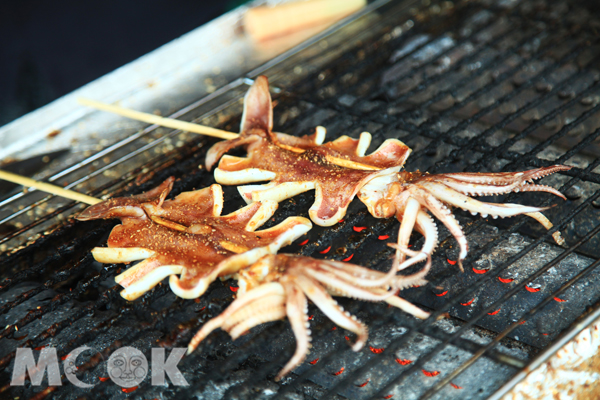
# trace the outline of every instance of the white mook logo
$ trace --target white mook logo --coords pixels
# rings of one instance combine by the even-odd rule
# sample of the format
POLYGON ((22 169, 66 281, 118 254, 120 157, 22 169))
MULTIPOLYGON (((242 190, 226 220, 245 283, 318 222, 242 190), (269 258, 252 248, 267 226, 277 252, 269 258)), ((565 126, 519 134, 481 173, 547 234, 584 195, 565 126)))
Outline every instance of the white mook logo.
POLYGON ((112 381, 122 387, 129 388, 137 386, 144 380, 148 372, 148 361, 142 352, 132 347, 122 347, 111 354, 107 366, 108 374, 112 381))
MULTIPOLYGON (((12 386, 24 386, 27 374, 33 386, 41 385, 44 376, 47 372, 49 386, 61 386, 60 370, 56 348, 46 347, 39 352, 37 363, 31 348, 17 348, 11 382, 12 386)), ((122 387, 127 388, 138 386, 147 376, 149 369, 148 361, 142 352, 132 347, 123 347, 112 353, 107 364, 107 371, 111 380, 116 384, 122 387)), ((152 360, 152 368, 151 385, 166 385, 165 376, 169 377, 172 383, 177 386, 188 386, 189 384, 177 366, 185 353, 186 348, 174 348, 165 360, 165 348, 152 348, 151 352, 152 360)), ((81 388, 92 388, 97 382, 93 384, 87 383, 80 379, 76 363, 79 355, 87 351, 96 351, 90 347, 84 346, 73 349, 64 359, 63 366, 64 374, 67 380, 74 385, 81 388)))

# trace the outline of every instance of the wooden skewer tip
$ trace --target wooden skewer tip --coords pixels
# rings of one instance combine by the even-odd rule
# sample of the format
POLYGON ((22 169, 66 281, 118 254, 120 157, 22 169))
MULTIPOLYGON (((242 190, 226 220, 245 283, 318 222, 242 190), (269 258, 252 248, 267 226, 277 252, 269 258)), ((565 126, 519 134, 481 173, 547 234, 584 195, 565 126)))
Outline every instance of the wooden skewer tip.
POLYGON ((90 205, 96 204, 102 201, 102 200, 80 193, 51 184, 37 181, 33 179, 22 176, 5 171, 0 170, 0 178, 7 181, 27 187, 34 188, 41 191, 80 202, 90 205))
POLYGON ((162 117, 156 115, 133 110, 111 104, 104 103, 86 98, 80 97, 77 99, 80 104, 119 115, 125 117, 136 120, 169 128, 182 130, 227 140, 237 138, 239 134, 223 130, 175 119, 162 117))

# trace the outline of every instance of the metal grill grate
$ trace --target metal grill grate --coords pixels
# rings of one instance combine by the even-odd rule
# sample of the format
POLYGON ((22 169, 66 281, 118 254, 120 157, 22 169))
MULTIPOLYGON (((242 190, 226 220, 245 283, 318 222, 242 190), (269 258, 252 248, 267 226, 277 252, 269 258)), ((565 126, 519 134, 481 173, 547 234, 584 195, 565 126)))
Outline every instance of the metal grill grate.
MULTIPOLYGON (((398 137, 414 149, 405 169, 434 172, 477 171, 512 171, 560 163, 572 165, 573 169, 542 180, 566 193, 568 201, 546 211, 556 228, 546 233, 523 217, 497 222, 455 212, 469 239, 470 249, 462 275, 450 263, 458 253, 455 242, 441 226, 441 238, 427 286, 403 291, 402 296, 432 311, 434 317, 422 322, 383 305, 341 300, 343 307, 370 325, 368 347, 357 354, 350 350, 344 333, 311 307, 314 348, 304 364, 281 382, 273 382, 274 375, 289 358, 295 345, 286 321, 268 324, 233 342, 222 332, 213 333, 196 353, 179 364, 191 387, 156 388, 146 381, 132 393, 123 393, 117 385, 97 379, 106 377, 104 359, 118 346, 131 345, 149 355, 151 346, 184 347, 195 330, 230 303, 234 281, 217 282, 197 301, 178 300, 164 284, 131 304, 121 299, 114 278, 125 266, 97 264, 90 255, 91 248, 103 244, 114 223, 103 221, 80 223, 67 218, 82 206, 37 193, 18 193, 0 202, 1 249, 0 314, 0 377, 8 383, 16 347, 56 346, 59 356, 85 344, 101 352, 81 366, 98 397, 259 398, 485 398, 491 395, 584 315, 597 313, 600 296, 599 175, 600 96, 597 29, 599 22, 586 7, 565 2, 481 1, 417 4, 389 1, 373 3, 365 13, 312 43, 248 74, 248 79, 264 73, 282 91, 276 95, 275 126, 280 131, 303 135, 317 124, 328 127, 328 138, 369 130, 373 135, 372 149, 389 137, 398 137), (562 248, 552 243, 550 234, 558 228, 569 245, 562 248), (450 317, 435 321, 446 312, 450 317)), ((179 177, 173 194, 212 184, 212 175, 199 167, 212 140, 150 126, 47 179, 94 195, 136 193, 154 186, 171 174, 179 177)), ((319 258, 347 259, 351 254, 354 263, 377 269, 388 269, 390 252, 385 243, 396 239, 397 221, 373 219, 360 204, 354 202, 344 222, 332 228, 313 228, 305 246, 293 245, 288 250, 319 258)), ((173 116, 233 130, 239 125, 240 101, 248 86, 242 78, 173 116)), ((2 388, 15 396, 77 398, 90 393, 67 384, 61 387, 2 388)), ((306 215, 312 196, 305 194, 281 204, 274 223, 292 215, 306 215)), ((542 194, 500 196, 492 200, 550 206, 558 201, 542 194)), ((227 207, 233 210, 243 204, 232 187, 226 189, 227 207)))

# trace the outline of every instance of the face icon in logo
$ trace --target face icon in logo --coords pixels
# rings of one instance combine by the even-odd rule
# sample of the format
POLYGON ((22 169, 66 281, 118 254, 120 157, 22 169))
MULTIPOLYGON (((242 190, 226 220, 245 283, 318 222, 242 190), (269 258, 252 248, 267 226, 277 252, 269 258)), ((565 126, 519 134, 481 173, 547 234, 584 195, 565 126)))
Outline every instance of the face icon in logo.
POLYGON ((139 385, 143 380, 147 374, 148 370, 148 363, 146 358, 142 352, 132 347, 122 347, 111 354, 111 355, 108 361, 108 373, 112 381, 122 387, 129 388, 139 385))

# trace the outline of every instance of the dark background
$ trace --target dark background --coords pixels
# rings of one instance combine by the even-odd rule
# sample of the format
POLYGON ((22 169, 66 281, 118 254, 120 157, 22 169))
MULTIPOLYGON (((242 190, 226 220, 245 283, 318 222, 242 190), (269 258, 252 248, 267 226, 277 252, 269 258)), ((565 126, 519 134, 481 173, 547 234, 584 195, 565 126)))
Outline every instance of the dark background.
POLYGON ((166 0, 7 0, 0 5, 0 127, 24 114, 42 106, 202 25, 244 2, 240 0, 219 1, 185 0, 170 1, 166 0))

